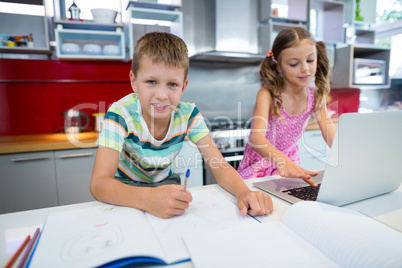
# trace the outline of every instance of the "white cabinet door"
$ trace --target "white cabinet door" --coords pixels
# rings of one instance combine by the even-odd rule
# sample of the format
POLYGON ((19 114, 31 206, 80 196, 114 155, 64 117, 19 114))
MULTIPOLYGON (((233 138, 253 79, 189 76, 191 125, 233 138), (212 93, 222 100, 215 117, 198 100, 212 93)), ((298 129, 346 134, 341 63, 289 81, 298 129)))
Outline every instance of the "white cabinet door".
POLYGON ((184 184, 185 175, 188 168, 190 170, 190 177, 188 181, 188 187, 194 187, 203 185, 203 162, 202 157, 195 144, 190 141, 186 140, 183 145, 183 147, 179 154, 176 158, 174 163, 175 169, 175 173, 181 177, 181 183, 184 184))
POLYGON ((7 213, 56 206, 58 205, 55 172, 54 154, 52 152, 44 152, 24 153, 0 155, 0 213, 7 213))
POLYGON ((323 138, 320 130, 312 130, 308 131, 305 131, 302 137, 299 142, 299 148, 301 163, 300 165, 301 167, 309 170, 325 168, 329 153, 330 149, 323 138))
POLYGON ((90 193, 89 187, 96 154, 97 148, 92 148, 88 149, 78 149, 55 151, 56 174, 57 182, 57 188, 59 200, 59 205, 64 205, 77 203, 91 201, 95 200, 90 193))

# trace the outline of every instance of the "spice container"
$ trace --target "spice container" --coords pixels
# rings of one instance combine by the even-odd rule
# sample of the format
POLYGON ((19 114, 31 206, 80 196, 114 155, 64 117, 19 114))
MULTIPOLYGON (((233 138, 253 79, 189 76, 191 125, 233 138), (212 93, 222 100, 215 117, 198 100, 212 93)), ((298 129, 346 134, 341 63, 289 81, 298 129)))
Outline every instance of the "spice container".
POLYGON ((92 114, 94 118, 94 131, 97 132, 101 132, 102 128, 102 125, 104 121, 105 117, 105 113, 95 113, 93 114, 92 114))

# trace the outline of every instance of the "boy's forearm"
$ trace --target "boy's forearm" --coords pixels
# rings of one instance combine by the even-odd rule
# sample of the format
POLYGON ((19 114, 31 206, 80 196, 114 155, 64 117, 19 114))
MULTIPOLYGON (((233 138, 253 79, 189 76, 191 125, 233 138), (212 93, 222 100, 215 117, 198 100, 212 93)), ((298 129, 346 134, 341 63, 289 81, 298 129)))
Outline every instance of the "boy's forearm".
POLYGON ((226 170, 224 172, 215 177, 219 185, 232 194, 237 198, 240 194, 246 191, 251 191, 247 186, 239 174, 233 167, 228 164, 222 169, 226 170))
POLYGON ((147 192, 149 189, 145 187, 141 187, 141 188, 124 184, 120 182, 113 178, 100 177, 98 178, 92 178, 90 188, 90 190, 95 199, 99 201, 116 205, 130 207, 139 209, 146 210, 145 204, 146 196, 147 192))

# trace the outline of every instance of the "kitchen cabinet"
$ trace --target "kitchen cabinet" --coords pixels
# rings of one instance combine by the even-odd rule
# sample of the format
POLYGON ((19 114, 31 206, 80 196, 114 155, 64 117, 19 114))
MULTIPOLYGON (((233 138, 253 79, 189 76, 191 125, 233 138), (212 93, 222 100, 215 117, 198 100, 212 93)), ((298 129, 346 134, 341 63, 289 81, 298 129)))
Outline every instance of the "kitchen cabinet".
POLYGON ((260 47, 260 53, 264 53, 265 51, 265 54, 271 49, 274 41, 279 32, 284 29, 291 27, 298 27, 307 28, 307 25, 300 23, 295 23, 281 22, 270 20, 265 24, 261 26, 260 26, 259 30, 260 44, 259 49, 260 47))
POLYGON ((125 37, 122 29, 124 24, 103 24, 91 22, 77 21, 56 21, 57 27, 55 30, 56 52, 57 58, 66 60, 69 59, 85 59, 108 60, 126 60, 125 37), (63 49, 63 44, 73 44, 78 45, 79 49, 75 51, 63 49), (116 48, 116 52, 108 53, 105 48, 111 45, 116 48), (94 45, 98 47, 100 51, 92 50, 86 50, 85 47, 89 45, 92 46, 94 45))
POLYGON ((323 138, 320 130, 308 130, 310 131, 305 131, 301 138, 299 142, 299 151, 301 162, 300 166, 305 169, 310 170, 325 168, 329 155, 330 149, 323 138))
POLYGON ((190 177, 188 181, 188 187, 194 187, 203 185, 203 161, 202 156, 195 144, 188 140, 184 141, 182 149, 179 154, 176 158, 174 162, 175 172, 177 174, 181 177, 181 184, 185 184, 184 183, 185 176, 187 169, 190 169, 190 177))
POLYGON ((5 213, 63 205, 85 202, 94 200, 89 190, 89 186, 97 148, 87 148, 85 149, 79 149, 10 154, 0 155, 0 168, 3 172, 0 176, 1 185, 0 190, 0 213, 5 213))
POLYGON ((56 171, 57 188, 59 205, 65 205, 83 202, 93 201, 95 200, 90 193, 89 187, 96 154, 97 148, 91 148, 87 149, 78 149, 54 151, 56 171))
POLYGON ((58 205, 57 188, 55 177, 55 167, 54 152, 46 152, 22 153, 0 155, 0 181, 1 185, 0 190, 0 213, 6 213, 56 206, 58 205))
POLYGON ((357 5, 356 0, 342 0, 346 5, 345 19, 345 23, 347 24, 345 33, 346 43, 357 44, 374 44, 375 38, 375 31, 373 26, 376 24, 376 14, 377 0, 368 0, 360 1, 359 8, 357 5), (358 8, 360 9, 359 15, 362 20, 356 20, 356 9, 358 8))
POLYGON ((127 39, 127 45, 129 49, 129 58, 132 60, 134 44, 143 34, 153 31, 158 31, 169 32, 183 38, 183 14, 179 9, 180 7, 175 5, 145 4, 143 2, 129 1, 126 12, 127 18, 126 20, 125 31, 127 39))
POLYGON ((345 3, 340 1, 330 0, 310 0, 310 5, 309 28, 310 32, 314 34, 316 41, 322 41, 328 43, 343 43, 344 41, 345 31, 344 27, 345 19, 345 3))
POLYGON ((359 7, 360 11, 359 15, 364 19, 362 20, 356 20, 356 11, 357 5, 356 0, 342 0, 346 5, 345 22, 351 25, 356 24, 364 25, 365 24, 371 25, 376 23, 376 16, 377 0, 361 0, 360 3, 359 7))
POLYGON ((43 10, 43 15, 29 15, 6 13, 2 13, 0 10, 0 34, 11 36, 27 36, 32 33, 33 41, 33 47, 23 46, 7 46, 6 44, 0 45, 0 57, 7 58, 9 54, 37 54, 35 55, 27 55, 30 57, 43 59, 47 59, 51 53, 49 43, 49 29, 47 12, 45 2, 45 0, 21 0, 19 1, 6 1, 17 4, 28 4, 37 7, 41 10, 43 10))
POLYGON ((331 88, 358 88, 362 90, 369 89, 380 89, 389 88, 390 86, 389 66, 390 60, 390 49, 371 46, 369 45, 352 44, 336 48, 335 55, 335 65, 332 71, 331 88), (354 59, 364 59, 381 60, 385 61, 385 72, 382 74, 385 75, 385 84, 354 84, 354 59))
MULTIPOLYGON (((5 154, 0 155, 0 169, 2 172, 0 176, 0 214, 20 211, 34 209, 92 201, 94 200, 90 192, 89 187, 96 154, 97 148, 89 148, 37 152, 5 154)), ((182 185, 188 168, 191 172, 188 187, 203 186, 203 162, 202 157, 197 148, 191 141, 186 140, 180 153, 176 158, 174 163, 175 171, 181 178, 182 185)))
POLYGON ((300 27, 307 28, 308 16, 308 0, 262 0, 260 3, 260 26, 258 30, 259 40, 259 53, 263 54, 265 55, 272 47, 273 42, 279 32, 286 28, 299 26, 300 27))

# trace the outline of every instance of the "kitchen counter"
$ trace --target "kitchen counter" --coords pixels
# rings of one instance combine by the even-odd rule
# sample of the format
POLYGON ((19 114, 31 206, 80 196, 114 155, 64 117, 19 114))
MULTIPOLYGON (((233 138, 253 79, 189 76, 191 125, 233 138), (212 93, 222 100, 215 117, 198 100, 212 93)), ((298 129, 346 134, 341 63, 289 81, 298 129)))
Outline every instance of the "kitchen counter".
MULTIPOLYGON (((318 124, 316 120, 312 117, 311 117, 307 125, 306 130, 318 130, 320 129, 318 124)), ((335 126, 336 127, 339 120, 339 118, 331 118, 331 119, 335 126)))
POLYGON ((60 150, 69 149, 88 148, 97 147, 96 143, 99 133, 97 132, 82 132, 84 133, 72 134, 67 134, 63 133, 51 134, 26 135, 12 136, 0 136, 0 154, 19 153, 30 152, 45 151, 60 150))
MULTIPOLYGON (((35 152, 42 151, 63 150, 67 149, 90 148, 97 147, 96 143, 99 133, 97 132, 82 132, 84 133, 70 134, 61 133, 49 134, 28 135, 8 136, 0 136, 0 154, 35 152)), ((307 130, 318 130, 319 127, 315 120, 310 120, 306 129, 307 130)), ((338 123, 338 118, 332 118, 335 125, 338 123)))

